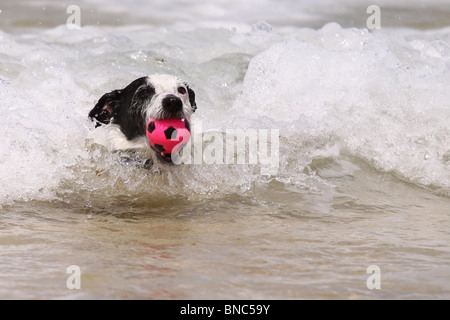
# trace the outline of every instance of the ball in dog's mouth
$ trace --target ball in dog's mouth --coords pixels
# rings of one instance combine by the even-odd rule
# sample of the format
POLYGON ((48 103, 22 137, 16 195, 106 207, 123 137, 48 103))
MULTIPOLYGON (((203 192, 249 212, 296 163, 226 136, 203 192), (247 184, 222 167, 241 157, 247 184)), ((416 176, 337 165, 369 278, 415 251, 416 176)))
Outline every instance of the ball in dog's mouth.
POLYGON ((191 132, 190 122, 188 118, 181 119, 177 118, 170 118, 157 120, 150 118, 147 124, 146 134, 151 147, 165 160, 170 160, 172 156, 179 153, 190 140, 191 132))

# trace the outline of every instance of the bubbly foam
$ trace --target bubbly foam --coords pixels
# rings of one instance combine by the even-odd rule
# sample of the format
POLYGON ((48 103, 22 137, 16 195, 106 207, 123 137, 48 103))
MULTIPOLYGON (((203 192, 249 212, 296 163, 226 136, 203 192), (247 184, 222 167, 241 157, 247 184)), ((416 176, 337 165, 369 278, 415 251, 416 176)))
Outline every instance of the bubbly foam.
POLYGON ((403 30, 394 32, 389 30, 371 33, 363 29, 342 29, 339 25, 332 23, 317 31, 304 29, 253 58, 245 78, 243 93, 234 106, 235 111, 243 110, 257 121, 264 117, 272 120, 283 129, 282 134, 289 138, 292 151, 299 146, 308 146, 284 155, 303 166, 308 164, 317 148, 337 144, 344 150, 371 163, 383 171, 391 171, 412 182, 448 190, 450 183, 449 141, 450 93, 447 88, 450 81, 450 30, 446 29, 434 33, 403 30))
POLYGON ((119 161, 120 157, 103 148, 104 129, 95 129, 87 118, 88 112, 102 94, 124 86, 139 76, 154 73, 172 73, 190 82, 197 94, 198 111, 194 118, 202 121, 204 130, 263 128, 280 130, 280 167, 274 178, 307 187, 312 177, 302 171, 317 157, 339 157, 342 151, 364 159, 383 171, 391 171, 412 182, 446 190, 450 187, 450 158, 448 121, 450 114, 448 83, 450 79, 449 28, 434 31, 382 30, 370 34, 366 29, 344 29, 336 24, 329 24, 318 30, 295 28, 287 35, 283 35, 266 23, 260 22, 244 33, 221 29, 206 28, 189 31, 170 31, 147 26, 99 27, 84 26, 81 30, 69 30, 64 26, 17 35, 0 32, 0 97, 3 123, 0 141, 0 205, 22 200, 43 200, 66 199, 69 194, 88 198, 93 194, 119 195, 158 194, 201 197, 232 192, 246 192, 255 183, 265 183, 268 177, 262 177, 258 165, 192 165, 168 167, 157 166, 149 173, 119 161))

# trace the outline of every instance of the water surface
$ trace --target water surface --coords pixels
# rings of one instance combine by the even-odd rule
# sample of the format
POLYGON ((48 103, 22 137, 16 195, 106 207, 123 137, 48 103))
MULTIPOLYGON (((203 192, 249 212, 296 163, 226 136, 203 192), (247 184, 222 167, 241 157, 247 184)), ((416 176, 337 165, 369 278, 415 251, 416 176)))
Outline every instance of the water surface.
POLYGON ((219 0, 203 6, 181 1, 152 3, 140 1, 127 2, 126 8, 118 2, 80 1, 82 29, 72 31, 65 25, 69 3, 52 1, 6 1, 0 7, 0 108, 3 122, 0 144, 0 298, 6 299, 448 299, 450 295, 449 200, 450 190, 450 94, 450 47, 449 10, 446 1, 381 3, 382 29, 369 32, 365 27, 367 2, 319 1, 301 4, 294 1, 232 2, 219 0), (101 94, 122 87, 141 75, 170 72, 186 80, 196 90, 198 110, 192 120, 202 124, 196 138, 207 132, 224 132, 230 129, 280 130, 277 170, 266 176, 262 163, 156 165, 150 172, 122 162, 120 156, 107 150, 104 128, 95 129, 86 116, 101 94), (66 285, 69 265, 81 267, 81 290, 69 290, 66 285), (369 290, 366 284, 369 265, 381 268, 381 289, 369 290))

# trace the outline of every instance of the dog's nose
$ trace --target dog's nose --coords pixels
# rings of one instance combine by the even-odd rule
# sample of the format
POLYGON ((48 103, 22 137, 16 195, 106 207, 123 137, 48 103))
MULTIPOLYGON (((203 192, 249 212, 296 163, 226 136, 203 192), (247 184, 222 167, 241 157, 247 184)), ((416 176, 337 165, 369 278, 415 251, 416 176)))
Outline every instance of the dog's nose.
POLYGON ((180 98, 174 95, 169 95, 164 98, 163 97, 162 104, 163 108, 170 112, 176 112, 181 110, 182 108, 182 102, 180 98))

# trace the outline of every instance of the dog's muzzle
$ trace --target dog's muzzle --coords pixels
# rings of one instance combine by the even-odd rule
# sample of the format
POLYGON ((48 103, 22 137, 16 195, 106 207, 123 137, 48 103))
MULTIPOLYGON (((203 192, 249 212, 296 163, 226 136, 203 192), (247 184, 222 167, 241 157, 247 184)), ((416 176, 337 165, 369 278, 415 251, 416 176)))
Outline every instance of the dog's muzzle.
POLYGON ((183 106, 182 100, 178 97, 174 95, 169 95, 162 99, 162 107, 169 113, 174 114, 182 110, 183 106))

